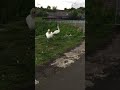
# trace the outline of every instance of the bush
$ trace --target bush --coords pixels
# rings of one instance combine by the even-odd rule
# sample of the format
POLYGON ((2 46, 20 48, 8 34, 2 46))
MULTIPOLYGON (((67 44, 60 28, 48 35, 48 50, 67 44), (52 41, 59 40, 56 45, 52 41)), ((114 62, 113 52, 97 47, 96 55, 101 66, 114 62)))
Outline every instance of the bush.
POLYGON ((49 22, 45 20, 41 20, 37 22, 36 23, 36 29, 35 34, 36 36, 45 34, 49 28, 50 29, 51 29, 52 32, 52 29, 56 29, 57 25, 57 23, 55 22, 51 22, 53 21, 49 22))

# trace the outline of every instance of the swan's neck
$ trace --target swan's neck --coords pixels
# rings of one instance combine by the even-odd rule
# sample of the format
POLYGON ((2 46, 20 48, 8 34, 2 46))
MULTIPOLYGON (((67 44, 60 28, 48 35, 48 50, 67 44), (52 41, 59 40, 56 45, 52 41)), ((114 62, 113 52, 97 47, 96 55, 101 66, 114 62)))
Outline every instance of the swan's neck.
POLYGON ((48 31, 49 34, 52 32, 48 31))
POLYGON ((34 15, 30 14, 30 15, 34 20, 35 16, 34 15))

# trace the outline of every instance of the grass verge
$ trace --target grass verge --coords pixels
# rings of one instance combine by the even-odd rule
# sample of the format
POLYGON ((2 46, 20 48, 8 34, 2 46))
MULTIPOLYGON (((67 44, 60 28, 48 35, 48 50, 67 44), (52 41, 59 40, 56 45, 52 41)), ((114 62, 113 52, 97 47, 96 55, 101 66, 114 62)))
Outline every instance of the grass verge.
POLYGON ((48 40, 47 39, 45 35, 45 32, 46 34, 48 28, 50 28, 53 32, 56 28, 56 25, 58 25, 54 22, 45 22, 45 25, 44 23, 40 23, 44 25, 43 26, 39 25, 41 24, 39 23, 36 28, 37 28, 35 43, 35 52, 36 62, 35 60, 36 65, 41 64, 43 64, 55 59, 68 50, 74 47, 82 41, 82 32, 79 31, 77 27, 67 24, 64 23, 60 24, 60 28, 61 32, 57 35, 55 35, 52 39, 48 40))

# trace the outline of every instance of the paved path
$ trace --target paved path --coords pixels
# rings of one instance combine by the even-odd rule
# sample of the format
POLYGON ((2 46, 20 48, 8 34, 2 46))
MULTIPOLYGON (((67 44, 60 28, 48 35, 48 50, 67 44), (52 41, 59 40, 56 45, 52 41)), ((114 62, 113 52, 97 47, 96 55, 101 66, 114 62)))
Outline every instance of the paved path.
POLYGON ((85 69, 86 73, 86 85, 87 89, 85 90, 105 90, 103 89, 108 90, 120 90, 120 72, 119 73, 120 69, 120 34, 115 36, 117 37, 115 38, 114 38, 112 42, 107 48, 103 50, 99 50, 95 55, 87 58, 87 60, 85 64, 86 70, 85 69), (115 89, 118 88, 119 88, 119 89, 115 89), (89 87, 91 88, 88 88, 89 87))
POLYGON ((85 75, 84 64, 85 66, 84 59, 85 61, 84 55, 83 55, 80 60, 75 62, 74 64, 60 72, 55 75, 53 75, 53 76, 46 79, 40 80, 40 82, 37 86, 36 84, 36 89, 34 90, 85 90, 85 75))
MULTIPOLYGON (((83 54, 82 53, 81 57, 72 64, 66 68, 65 68, 61 70, 55 74, 53 74, 49 76, 45 79, 46 78, 41 78, 39 77, 36 79, 40 81, 40 83, 36 85, 36 90, 85 90, 85 55, 83 54)), ((86 44, 84 43, 83 43, 84 45, 86 44)), ((73 49, 72 51, 74 51, 73 49)))

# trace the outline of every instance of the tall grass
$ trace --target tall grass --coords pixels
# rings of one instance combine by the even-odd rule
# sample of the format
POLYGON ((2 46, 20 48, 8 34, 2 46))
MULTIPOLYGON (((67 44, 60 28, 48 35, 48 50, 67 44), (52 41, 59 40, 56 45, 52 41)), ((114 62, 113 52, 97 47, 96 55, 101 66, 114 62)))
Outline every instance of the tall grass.
POLYGON ((37 19, 36 24, 36 29, 35 34, 36 36, 45 34, 48 29, 54 30, 58 28, 56 28, 57 26, 57 22, 51 21, 52 22, 48 22, 45 20, 40 20, 38 21, 37 19))

